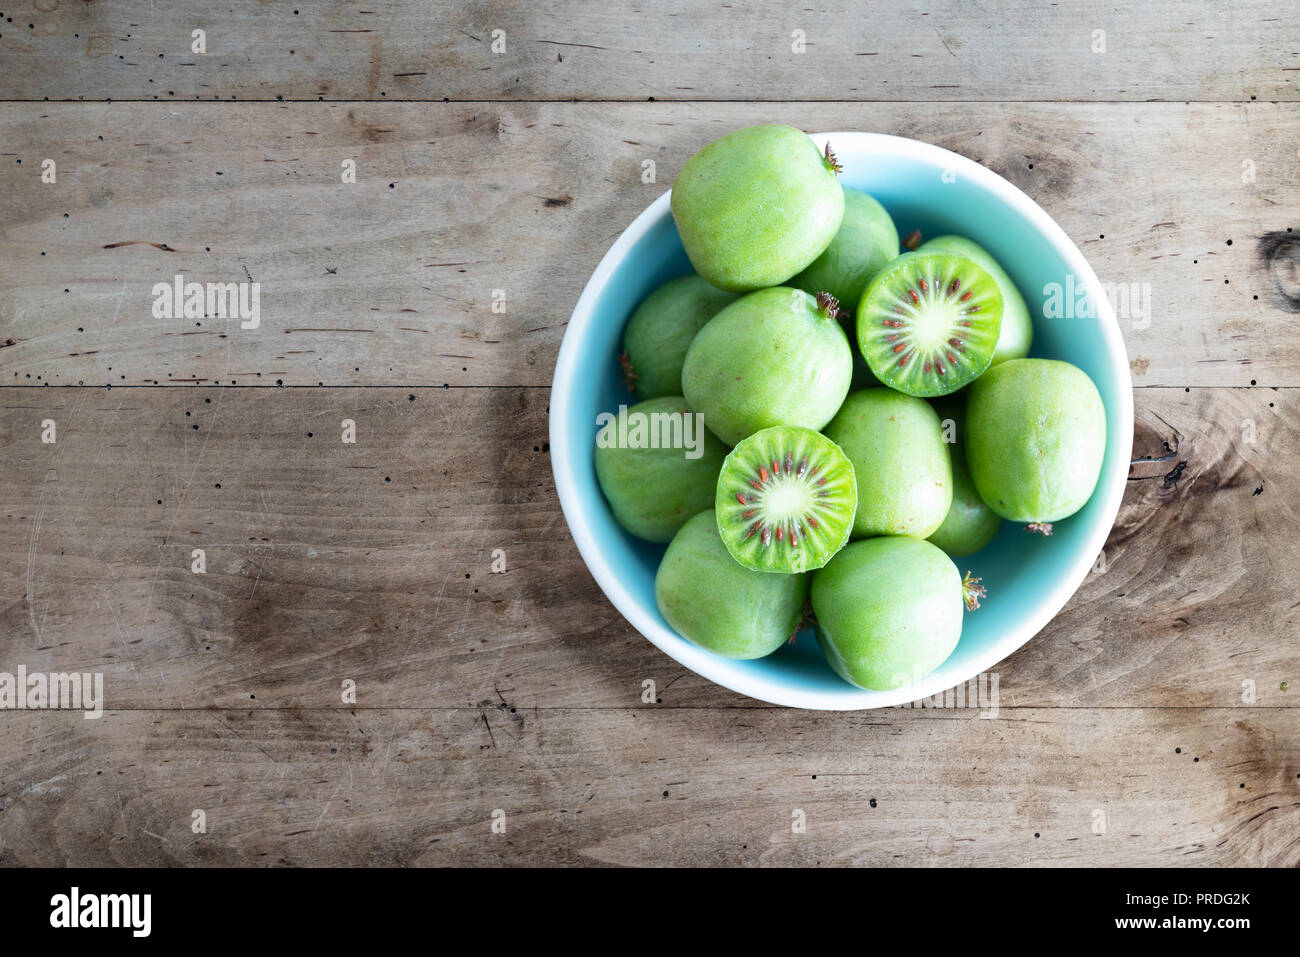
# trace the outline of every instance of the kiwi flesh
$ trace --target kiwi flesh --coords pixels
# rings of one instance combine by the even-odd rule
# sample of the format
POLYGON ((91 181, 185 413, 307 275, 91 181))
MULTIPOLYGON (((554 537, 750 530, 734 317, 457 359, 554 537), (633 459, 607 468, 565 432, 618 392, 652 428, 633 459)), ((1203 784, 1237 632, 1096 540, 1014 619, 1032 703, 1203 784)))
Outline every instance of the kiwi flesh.
POLYGON ((655 599, 661 613, 671 627, 690 642, 732 659, 756 659, 775 652, 797 631, 803 618, 808 589, 808 575, 769 575, 744 568, 733 559, 723 543, 713 511, 697 513, 683 525, 669 545, 655 577, 655 599))
POLYGON ((717 479, 728 449, 702 425, 681 396, 656 398, 620 409, 597 435, 594 462, 598 482, 618 523, 631 534, 652 542, 667 543, 688 519, 713 505, 717 479), (696 448, 673 447, 678 441, 673 426, 679 421, 683 445, 688 434, 696 448))
POLYGON ((918 252, 902 254, 872 280, 860 300, 857 319, 857 342, 874 375, 885 385, 911 396, 932 397, 951 393, 977 379, 989 366, 1000 335, 1003 299, 998 283, 973 260, 947 252, 918 252))
POLYGON ((777 426, 761 430, 741 441, 725 459, 717 487, 715 509, 719 530, 728 552, 744 567, 762 572, 797 573, 822 567, 850 539, 857 503, 857 481, 852 463, 837 445, 820 433, 806 428, 777 426))
POLYGON ((1011 278, 991 254, 970 239, 954 235, 943 235, 925 242, 918 251, 943 251, 963 256, 979 264, 997 283, 1002 294, 1004 303, 1001 329, 990 367, 1011 359, 1024 357, 1029 354, 1033 336, 1033 325, 1026 302, 1011 278))
POLYGON ((681 373, 686 354, 692 340, 708 320, 737 298, 736 294, 717 289, 697 274, 692 273, 668 281, 654 290, 634 311, 625 329, 620 360, 628 386, 642 399, 682 395, 681 373))

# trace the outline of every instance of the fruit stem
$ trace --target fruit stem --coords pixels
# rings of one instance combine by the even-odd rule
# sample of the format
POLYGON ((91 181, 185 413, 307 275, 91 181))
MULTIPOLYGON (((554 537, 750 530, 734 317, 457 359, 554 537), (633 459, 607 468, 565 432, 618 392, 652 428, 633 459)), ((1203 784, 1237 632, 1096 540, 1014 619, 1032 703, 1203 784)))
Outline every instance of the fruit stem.
POLYGON ((1030 533, 1035 533, 1047 537, 1051 535, 1053 531, 1053 523, 1031 523, 1026 525, 1026 531, 1030 533))
POLYGON ((842 172, 842 168, 831 148, 829 141, 825 147, 825 162, 829 170, 837 174, 842 172))
POLYGON ((913 230, 902 242, 903 246, 910 251, 914 251, 920 246, 922 239, 922 234, 920 230, 913 230))
POLYGON ((980 600, 986 597, 988 591, 980 584, 981 578, 972 578, 972 573, 968 571, 962 581, 962 593, 967 611, 974 611, 980 607, 980 600))
POLYGON ((818 306, 824 317, 828 319, 835 319, 840 315, 839 304, 837 299, 827 291, 822 291, 817 293, 815 298, 818 306))

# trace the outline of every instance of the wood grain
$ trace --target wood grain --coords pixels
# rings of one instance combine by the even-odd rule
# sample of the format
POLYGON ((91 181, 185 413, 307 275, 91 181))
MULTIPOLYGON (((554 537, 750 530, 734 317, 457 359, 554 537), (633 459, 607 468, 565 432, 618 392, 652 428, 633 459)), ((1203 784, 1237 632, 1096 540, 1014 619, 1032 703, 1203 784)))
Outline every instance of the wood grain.
POLYGON ((9 865, 438 865, 564 864, 679 865, 1054 865, 1300 866, 1300 732, 1291 712, 1254 709, 1006 709, 989 721, 972 711, 889 710, 867 714, 663 710, 650 705, 633 710, 501 709, 330 711, 111 712, 94 722, 72 713, 6 713, 0 720, 0 862, 9 865), (206 834, 191 831, 194 810, 206 812, 206 834), (505 834, 492 833, 493 811, 504 812, 505 834), (792 830, 800 811, 805 832, 792 830))
POLYGON ((736 126, 778 120, 813 129, 861 128, 927 139, 983 162, 1035 197, 1078 243, 1104 282, 1138 287, 1151 312, 1121 322, 1139 386, 1300 385, 1300 353, 1293 344, 1300 285, 1300 224, 1300 105, 820 104, 639 104, 121 105, 0 106, 0 219, 0 260, 0 383, 123 384, 194 382, 229 384, 548 385, 568 315, 599 259, 627 224, 670 185, 677 169, 698 146, 736 126), (229 319, 154 319, 152 287, 179 274, 195 282, 260 282, 262 323, 250 331, 229 319), (40 182, 44 157, 57 159, 57 183, 40 182), (357 162, 357 184, 339 182, 344 159, 357 162), (642 159, 656 161, 657 183, 641 183, 642 159), (506 313, 492 312, 494 289, 506 296, 506 313), (1253 163, 1254 183, 1243 183, 1243 162, 1253 163))
MULTIPOLYGON (((2 662, 26 663, 30 670, 103 670, 111 708, 310 708, 336 705, 344 678, 357 681, 359 707, 635 706, 646 678, 655 681, 666 707, 759 707, 685 671, 633 631, 594 585, 566 530, 549 471, 545 390, 158 388, 137 389, 11 389, 0 391, 0 456, 7 466, 0 545, 2 662), (40 444, 41 421, 56 421, 57 443, 40 444), (357 444, 341 442, 343 419, 356 422, 357 444), (206 574, 190 571, 194 548, 205 550, 206 574), (503 549, 507 572, 490 572, 495 549, 503 549)), ((1243 680, 1254 682, 1258 707, 1295 708, 1300 661, 1300 609, 1292 583, 1300 578, 1300 546, 1295 539, 1300 423, 1292 391, 1139 389, 1136 456, 1157 460, 1137 465, 1103 562, 1050 627, 1000 667, 1002 700, 1016 706, 1231 706, 1243 701, 1243 680)))
POLYGON ((40 0, 0 15, 0 671, 102 671, 108 710, 98 721, 73 712, 0 710, 0 863, 8 865, 667 864, 1300 866, 1299 601, 1300 411, 1296 316, 1300 311, 1300 30, 1275 3, 1249 0, 1219 10, 1181 0, 1102 8, 1087 2, 774 4, 380 1, 123 4, 40 0), (1080 246, 1103 281, 1143 289, 1151 313, 1121 321, 1136 388, 1135 461, 1118 519, 1098 565, 1052 624, 997 668, 999 706, 824 714, 777 709, 727 692, 684 670, 630 628, 592 581, 564 525, 548 463, 548 386, 569 312, 604 251, 701 144, 735 127, 764 122, 893 133, 939 144, 988 165, 1037 200, 1080 246), (195 282, 259 281, 263 324, 153 318, 151 287, 181 273, 195 282), (190 52, 192 30, 206 30, 207 53, 190 52))
POLYGON ((1082 0, 1053 3, 1013 0, 991 7, 953 1, 864 4, 841 0, 798 10, 776 0, 741 4, 668 0, 649 6, 632 2, 395 0, 365 3, 234 0, 217 7, 195 0, 176 0, 142 11, 133 4, 42 1, 13 12, 0 27, 0 98, 196 100, 302 99, 643 100, 999 100, 1296 100, 1300 33, 1276 2, 1248 0, 1217 8, 1187 0, 1162 0, 1103 8, 1082 0), (191 52, 194 29, 206 30, 206 53, 191 52))

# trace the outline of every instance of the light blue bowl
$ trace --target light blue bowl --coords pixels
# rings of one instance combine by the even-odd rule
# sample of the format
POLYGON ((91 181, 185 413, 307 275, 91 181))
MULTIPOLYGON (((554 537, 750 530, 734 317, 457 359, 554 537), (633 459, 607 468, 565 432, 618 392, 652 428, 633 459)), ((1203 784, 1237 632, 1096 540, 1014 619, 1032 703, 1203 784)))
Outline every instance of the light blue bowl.
POLYGON ((691 271, 669 210, 669 194, 662 195, 627 228, 604 257, 578 300, 563 340, 553 380, 550 415, 551 456, 559 499, 574 539, 597 583, 629 622, 659 648, 691 670, 736 692, 776 704, 815 709, 861 709, 899 705, 953 687, 990 669, 1028 641, 1064 606, 1094 564, 1113 524, 1125 486, 1132 445, 1132 385, 1126 352, 1110 303, 1083 255, 1054 221, 1026 195, 993 172, 955 153, 913 140, 856 131, 812 135, 820 149, 828 139, 844 167, 842 183, 868 191, 888 209, 903 235, 919 228, 927 238, 947 233, 966 235, 985 247, 1007 270, 1036 314, 1033 356, 1067 360, 1091 375, 1106 405, 1108 433, 1106 456, 1097 490, 1082 511, 1058 524, 1050 539, 1032 535, 1007 522, 990 546, 958 563, 982 578, 989 594, 981 609, 967 615, 957 649, 935 672, 910 685, 887 691, 866 691, 848 685, 831 671, 810 633, 761 661, 735 661, 716 656, 677 636, 660 615, 654 597, 654 577, 664 548, 631 537, 617 524, 597 484, 592 458, 598 415, 633 401, 623 387, 617 361, 624 324, 640 301, 664 281, 691 271), (1053 282, 1077 301, 1061 318, 1043 318, 1041 307, 1053 282), (1076 308, 1085 297, 1092 310, 1076 308))

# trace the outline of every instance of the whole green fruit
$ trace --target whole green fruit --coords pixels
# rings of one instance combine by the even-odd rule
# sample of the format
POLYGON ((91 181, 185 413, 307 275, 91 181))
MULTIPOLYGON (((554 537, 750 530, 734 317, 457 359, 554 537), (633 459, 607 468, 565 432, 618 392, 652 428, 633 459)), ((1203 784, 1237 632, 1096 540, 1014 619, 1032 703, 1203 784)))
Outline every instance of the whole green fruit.
POLYGON ((713 510, 701 513, 688 520, 670 543, 655 578, 655 599, 662 615, 678 633, 695 644, 728 658, 751 659, 763 657, 777 650, 799 627, 808 590, 807 574, 773 574, 747 569, 738 564, 726 549, 718 530, 713 510))
POLYGON ((813 294, 825 291, 850 308, 855 307, 871 279, 886 265, 900 254, 899 238, 896 226, 886 210, 871 195, 856 189, 844 187, 845 209, 842 224, 828 247, 802 272, 791 280, 789 284, 813 294))
POLYGON ((624 371, 641 399, 682 395, 681 371, 687 350, 694 337, 709 319, 737 298, 736 294, 717 289, 695 273, 673 279, 657 288, 634 311, 624 331, 623 350, 624 371))
POLYGON ((1003 298, 1002 324, 990 367, 1012 359, 1026 357, 1030 350, 1033 334, 1033 325, 1026 302, 1011 278, 996 260, 982 247, 967 238, 947 234, 923 243, 919 251, 947 251, 970 259, 980 266, 996 281, 1003 298))
POLYGON ((834 415, 848 392, 853 370, 852 349, 837 319, 835 303, 788 287, 775 287, 748 294, 722 310, 698 333, 687 353, 682 376, 684 394, 691 407, 704 414, 706 426, 730 446, 764 428, 782 425, 820 430, 834 415))
POLYGON ((952 557, 960 557, 972 554, 985 547, 995 536, 1003 521, 981 498, 972 480, 960 445, 950 445, 953 477, 953 499, 948 513, 940 527, 926 539, 952 557))
POLYGON ((953 477, 953 499, 949 511, 942 524, 927 540, 939 547, 951 557, 959 557, 975 553, 987 545, 996 534, 1003 521, 980 497, 970 476, 963 447, 965 432, 965 390, 930 401, 940 418, 945 444, 950 453, 953 477))
POLYGON ((808 266, 830 244, 840 226, 844 211, 844 195, 835 176, 839 169, 830 155, 823 156, 806 133, 788 126, 755 126, 734 131, 705 146, 685 163, 673 186, 670 205, 684 248, 695 270, 719 289, 742 292, 781 284, 808 266))
POLYGON ((1106 414, 1100 395, 1088 375, 1068 362, 1040 359, 1014 359, 989 369, 968 391, 965 448, 971 475, 982 499, 998 514, 1011 521, 1031 523, 1032 529, 1050 535, 1052 523, 1074 514, 1089 500, 1097 484, 1106 451, 1106 414))
POLYGON ((653 542, 668 542, 689 518, 713 506, 717 480, 728 449, 703 426, 682 397, 662 397, 622 408, 605 423, 597 436, 594 460, 598 482, 619 524, 631 534, 653 542))
POLYGON ((854 522, 853 538, 887 535, 908 535, 924 539, 940 527, 951 506, 953 488, 950 456, 944 444, 940 419, 928 402, 885 388, 871 388, 851 394, 823 433, 842 448, 852 462, 858 481, 858 506, 854 522))
MULTIPOLYGON (((888 690, 917 682, 946 660, 960 640, 963 621, 964 581, 952 561, 935 545, 910 537, 881 537, 853 543, 836 554, 824 568, 812 574, 811 601, 817 620, 817 636, 829 665, 848 682, 868 690, 888 690)), ((975 594, 980 593, 975 581, 969 582, 975 594)))

